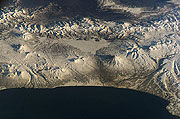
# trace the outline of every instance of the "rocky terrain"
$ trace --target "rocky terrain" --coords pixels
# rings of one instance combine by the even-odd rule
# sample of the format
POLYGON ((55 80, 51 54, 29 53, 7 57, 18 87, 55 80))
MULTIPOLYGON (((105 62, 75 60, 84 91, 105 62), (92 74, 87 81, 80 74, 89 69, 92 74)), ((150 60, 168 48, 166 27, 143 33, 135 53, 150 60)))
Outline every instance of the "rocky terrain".
POLYGON ((0 81, 1 89, 26 87, 27 88, 52 88, 60 86, 111 86, 119 88, 127 88, 147 92, 161 97, 171 102, 167 108, 172 114, 180 116, 180 23, 180 2, 177 0, 168 1, 164 0, 101 0, 28 0, 12 0, 8 2, 1 2, 0 11, 0 81))

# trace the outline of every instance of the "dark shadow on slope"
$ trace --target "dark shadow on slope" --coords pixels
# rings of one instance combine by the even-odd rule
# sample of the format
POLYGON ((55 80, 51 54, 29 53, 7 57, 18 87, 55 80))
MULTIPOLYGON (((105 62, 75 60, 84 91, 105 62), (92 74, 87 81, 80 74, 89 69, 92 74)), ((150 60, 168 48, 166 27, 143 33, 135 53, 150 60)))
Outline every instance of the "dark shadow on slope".
POLYGON ((2 7, 10 5, 12 2, 7 0, 0 0, 0 8, 2 8, 2 7))
POLYGON ((0 117, 3 119, 173 119, 179 119, 171 115, 165 108, 168 104, 168 102, 156 96, 145 93, 130 90, 126 89, 122 89, 99 87, 62 87, 64 88, 48 89, 11 89, 0 91, 0 117))

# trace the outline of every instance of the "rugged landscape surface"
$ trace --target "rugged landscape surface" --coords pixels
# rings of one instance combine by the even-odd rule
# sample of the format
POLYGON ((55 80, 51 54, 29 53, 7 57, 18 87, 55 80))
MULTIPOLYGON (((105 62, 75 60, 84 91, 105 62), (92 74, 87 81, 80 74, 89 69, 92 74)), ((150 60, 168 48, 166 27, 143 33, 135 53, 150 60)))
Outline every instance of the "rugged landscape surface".
POLYGON ((90 0, 12 0, 7 2, 5 0, 1 2, 0 9, 0 83, 1 89, 26 87, 27 88, 51 88, 61 86, 111 86, 119 88, 127 88, 147 92, 161 97, 171 102, 167 108, 172 114, 180 116, 180 23, 180 2, 176 0, 90 0))

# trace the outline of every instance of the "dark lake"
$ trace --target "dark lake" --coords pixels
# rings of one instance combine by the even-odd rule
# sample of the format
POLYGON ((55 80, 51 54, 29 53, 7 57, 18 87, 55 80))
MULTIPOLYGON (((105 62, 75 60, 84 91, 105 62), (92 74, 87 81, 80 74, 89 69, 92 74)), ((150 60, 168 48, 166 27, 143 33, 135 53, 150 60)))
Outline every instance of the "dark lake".
POLYGON ((126 89, 120 89, 104 87, 60 87, 62 88, 48 89, 12 89, 4 90, 0 91, 0 119, 179 119, 176 117, 174 117, 165 109, 169 102, 160 98, 156 96, 145 93, 140 92, 126 89))

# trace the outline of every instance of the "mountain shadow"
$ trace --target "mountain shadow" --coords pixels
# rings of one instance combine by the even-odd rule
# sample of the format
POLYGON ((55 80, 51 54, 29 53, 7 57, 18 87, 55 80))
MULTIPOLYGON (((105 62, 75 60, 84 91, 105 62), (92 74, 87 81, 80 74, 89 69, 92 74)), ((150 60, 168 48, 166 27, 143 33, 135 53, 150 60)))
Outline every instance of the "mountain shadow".
MULTIPOLYGON (((0 9, 5 6, 8 6, 13 3, 12 0, 11 1, 9 0, 0 0, 0 9)), ((1 14, 1 10, 0 12, 1 14)))
POLYGON ((0 117, 3 119, 173 119, 178 119, 178 117, 173 116, 166 110, 166 106, 167 106, 169 102, 160 98, 156 96, 141 92, 131 90, 127 89, 121 89, 102 87, 60 87, 62 88, 48 89, 9 89, 0 91, 0 117))

